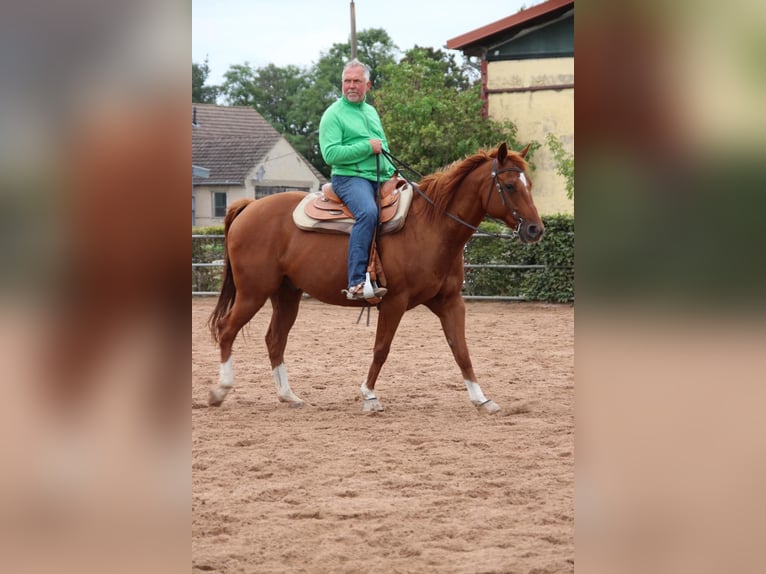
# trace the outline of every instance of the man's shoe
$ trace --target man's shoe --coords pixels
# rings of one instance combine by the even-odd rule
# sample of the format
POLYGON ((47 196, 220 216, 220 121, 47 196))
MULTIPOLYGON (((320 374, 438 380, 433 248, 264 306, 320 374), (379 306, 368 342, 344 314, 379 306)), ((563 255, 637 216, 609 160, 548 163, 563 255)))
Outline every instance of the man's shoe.
POLYGON ((365 298, 363 293, 364 289, 364 282, 361 283, 346 290, 343 290, 348 300, 364 300, 365 298))
MULTIPOLYGON (((354 286, 347 290, 343 290, 348 300, 363 300, 367 299, 364 294, 364 289, 365 283, 363 282, 355 286, 354 286)), ((374 298, 381 298, 389 291, 384 287, 376 287, 373 288, 374 298)))

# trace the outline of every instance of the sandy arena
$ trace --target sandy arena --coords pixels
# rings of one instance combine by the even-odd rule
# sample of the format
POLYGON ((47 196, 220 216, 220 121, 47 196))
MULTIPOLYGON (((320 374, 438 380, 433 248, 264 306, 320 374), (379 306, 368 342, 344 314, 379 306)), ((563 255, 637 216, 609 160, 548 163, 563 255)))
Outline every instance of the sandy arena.
POLYGON ((206 326, 215 298, 192 298, 193 483, 192 566, 195 572, 246 573, 498 573, 548 574, 574 571, 574 307, 569 305, 467 301, 467 339, 477 377, 484 393, 503 409, 497 416, 482 415, 473 407, 435 315, 422 306, 405 313, 375 389, 386 411, 362 415, 359 388, 370 365, 377 311, 356 325, 359 309, 334 307, 310 299, 303 301, 285 353, 291 388, 307 404, 299 410, 278 402, 264 341, 271 310, 267 303, 233 345, 235 387, 220 408, 207 407, 208 388, 217 382, 219 355, 206 326))

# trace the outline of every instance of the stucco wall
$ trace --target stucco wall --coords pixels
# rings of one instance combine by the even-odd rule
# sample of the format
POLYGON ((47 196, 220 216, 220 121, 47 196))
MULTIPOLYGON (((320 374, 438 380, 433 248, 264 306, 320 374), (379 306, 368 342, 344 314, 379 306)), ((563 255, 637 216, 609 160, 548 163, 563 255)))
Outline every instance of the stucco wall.
POLYGON ((248 191, 244 188, 240 186, 213 186, 209 187, 197 186, 194 191, 196 200, 196 222, 195 226, 200 227, 219 225, 223 225, 223 218, 213 218, 214 211, 213 192, 227 192, 227 206, 240 199, 247 197, 252 197, 252 190, 248 191))
MULTIPOLYGON (((574 89, 547 90, 489 94, 488 111, 490 117, 497 120, 511 120, 518 126, 517 138, 522 144, 534 140, 542 144, 531 159, 537 168, 530 174, 534 184, 533 196, 539 212, 544 215, 574 212, 574 202, 566 198, 565 179, 556 173, 556 165, 552 154, 545 143, 547 134, 552 133, 561 140, 566 151, 574 153, 574 89)), ((487 86, 489 90, 537 86, 550 86, 574 83, 574 58, 548 58, 539 59, 488 62, 487 73, 487 86)))
POLYGON ((281 138, 259 164, 253 167, 247 177, 246 183, 250 197, 254 197, 254 184, 253 180, 256 176, 260 167, 264 169, 263 178, 260 184, 264 185, 304 187, 309 187, 311 191, 318 191, 320 182, 304 161, 302 161, 295 151, 284 138, 281 138))
POLYGON ((263 178, 258 185, 273 186, 284 186, 300 188, 307 188, 311 191, 318 191, 320 183, 317 177, 284 138, 280 138, 274 146, 266 155, 263 160, 252 168, 246 176, 244 186, 194 186, 195 202, 195 227, 219 225, 223 224, 223 218, 213 218, 214 209, 213 192, 227 192, 227 206, 241 198, 254 198, 256 179, 260 167, 263 167, 263 178))

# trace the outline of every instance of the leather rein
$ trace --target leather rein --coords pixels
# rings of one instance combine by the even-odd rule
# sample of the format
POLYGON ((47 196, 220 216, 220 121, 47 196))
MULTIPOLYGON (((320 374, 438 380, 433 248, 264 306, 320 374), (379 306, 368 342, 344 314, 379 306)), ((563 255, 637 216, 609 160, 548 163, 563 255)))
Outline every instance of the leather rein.
MULTIPOLYGON (((491 236, 496 237, 513 239, 519 236, 520 229, 524 221, 517 211, 511 207, 506 199, 506 195, 510 195, 510 191, 502 186, 497 175, 508 172, 514 172, 523 173, 522 169, 515 166, 497 169, 497 159, 493 158, 490 186, 488 192, 486 205, 488 205, 493 189, 496 189, 504 206, 511 211, 511 214, 518 222, 517 228, 511 230, 512 234, 507 234, 483 231, 454 214, 445 210, 441 212, 447 216, 464 226, 469 228, 476 232, 484 233, 491 236)), ((403 167, 422 178, 422 175, 405 163, 395 157, 385 150, 380 151, 395 167, 403 167)), ((403 176, 401 177, 417 191, 417 192, 426 202, 435 207, 434 201, 420 189, 418 185, 403 176)), ((499 221, 494 218, 489 217, 495 221, 499 221)), ((504 224, 504 222, 498 222, 504 224)))

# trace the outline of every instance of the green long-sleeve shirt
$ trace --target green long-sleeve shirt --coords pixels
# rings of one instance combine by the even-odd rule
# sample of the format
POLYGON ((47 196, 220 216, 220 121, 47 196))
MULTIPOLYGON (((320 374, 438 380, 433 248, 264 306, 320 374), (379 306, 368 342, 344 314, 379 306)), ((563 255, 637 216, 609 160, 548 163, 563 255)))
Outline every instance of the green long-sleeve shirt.
MULTIPOLYGON (((356 176, 375 181, 377 177, 376 157, 368 140, 372 139, 381 139, 383 149, 389 151, 385 134, 378 114, 374 107, 365 102, 353 103, 342 97, 325 110, 320 122, 319 133, 320 149, 325 162, 332 167, 332 175, 356 176)), ((380 158, 380 181, 393 177, 394 167, 382 154, 380 158)))

